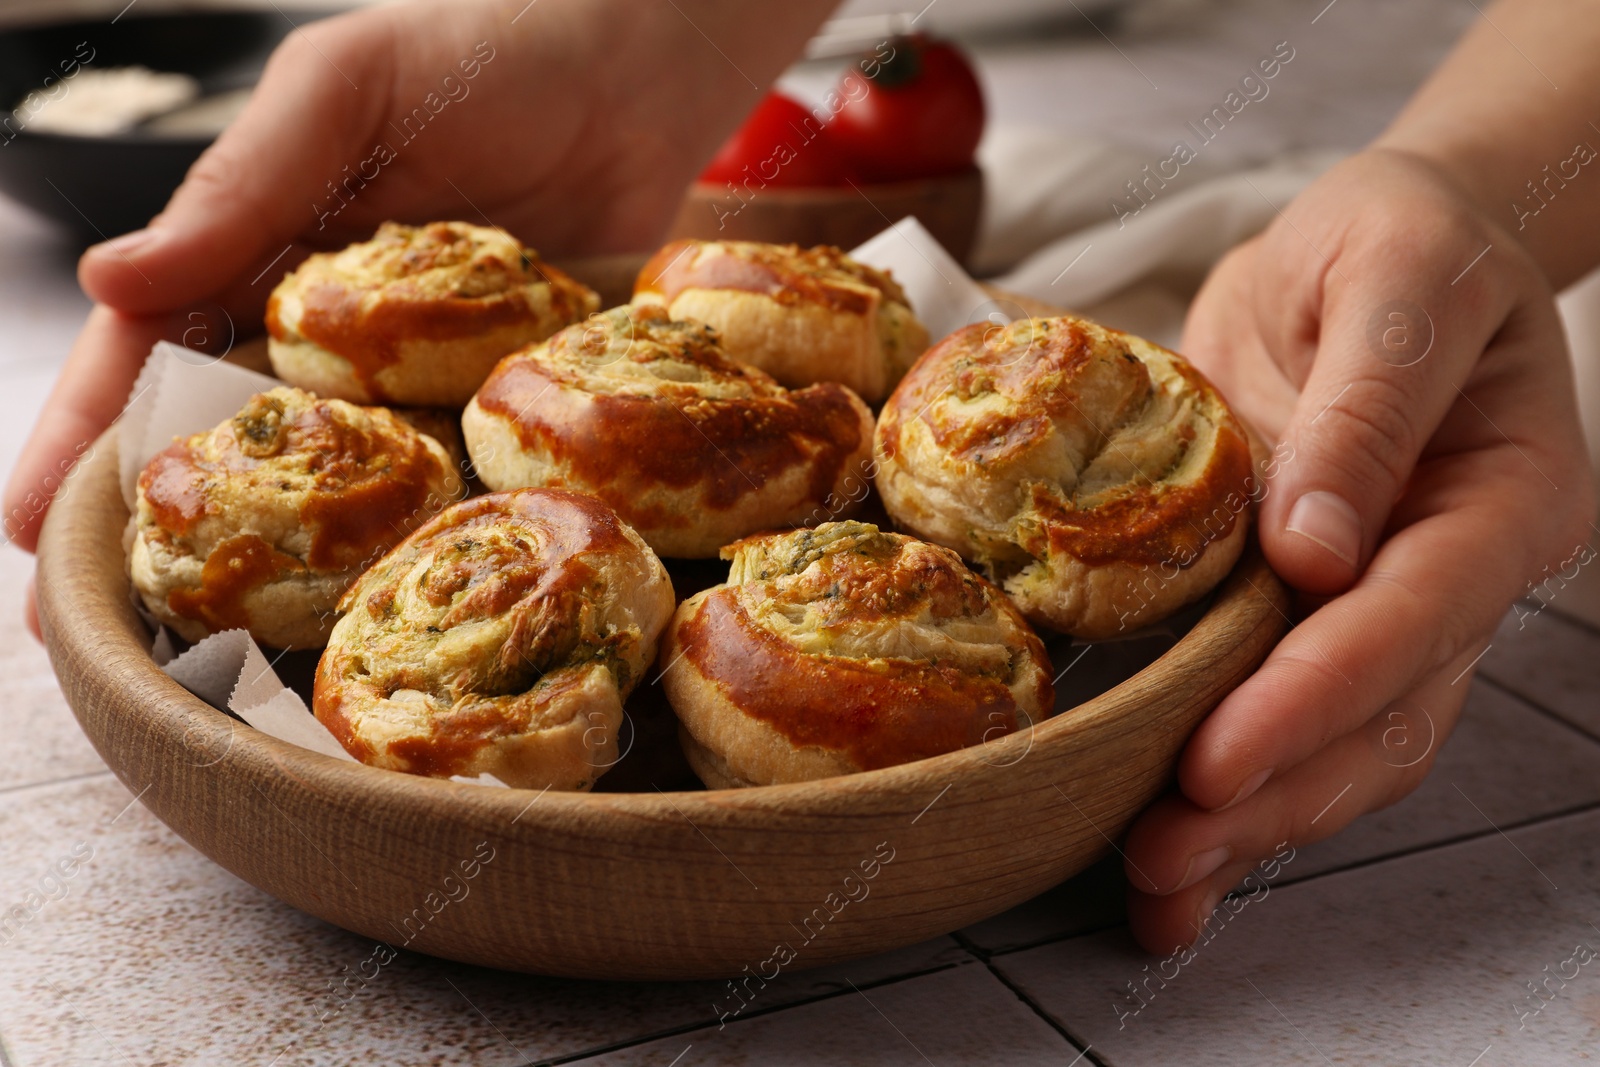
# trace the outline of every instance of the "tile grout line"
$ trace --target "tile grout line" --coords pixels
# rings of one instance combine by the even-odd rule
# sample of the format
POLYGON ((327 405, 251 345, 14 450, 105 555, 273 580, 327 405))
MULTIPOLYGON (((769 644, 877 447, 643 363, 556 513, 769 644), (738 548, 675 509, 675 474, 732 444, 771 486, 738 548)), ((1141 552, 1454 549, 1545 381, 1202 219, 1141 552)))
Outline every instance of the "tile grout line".
POLYGON ((1591 638, 1600 638, 1600 627, 1586 619, 1570 614, 1554 604, 1550 604, 1547 609, 1561 622, 1591 638))
MULTIPOLYGON (((857 984, 857 989, 843 988, 745 1013, 727 1025, 734 1026, 745 1021, 849 995, 862 989, 874 989, 939 973, 977 961, 971 960, 943 964, 888 977, 873 982, 857 984)), ((607 1044, 536 1060, 523 1060, 524 1067, 557 1067, 666 1038, 702 1030, 717 1023, 716 1019, 698 1021, 607 1044)))
MULTIPOLYGON (((52 786, 84 781, 90 779, 115 774, 109 767, 101 770, 87 772, 55 778, 0 787, 0 797, 29 790, 46 788, 52 786)), ((0 1061, 0 1067, 4 1067, 4 1063, 0 1061)))
MULTIPOLYGON (((1415 856, 1493 836, 1498 833, 1516 831, 1575 816, 1600 811, 1600 799, 1501 826, 1439 840, 1412 849, 1379 854, 1296 879, 1287 879, 1274 883, 1274 888, 1307 884, 1320 878, 1348 872, 1410 856, 1415 856)), ((1126 927, 1128 923, 1124 921, 1112 925, 1044 938, 1038 941, 1001 949, 968 949, 976 955, 979 950, 985 954, 979 959, 986 964, 997 958, 1048 946, 1081 937, 1087 937, 1126 927)))
POLYGON ((1075 1037, 1065 1024, 1059 1022, 1036 1003, 1019 987, 995 967, 992 961, 986 959, 981 962, 991 975, 1009 990, 1026 1006, 1079 1053, 1073 1064, 1084 1063, 1098 1067, 1106 1067, 1103 1061, 1090 1050, 1092 1045, 1075 1037))
MULTIPOLYGON (((993 965, 993 957, 1003 953, 990 951, 978 945, 959 929, 948 935, 985 966, 991 975, 1009 990, 1026 1006, 1080 1054, 1072 1062, 1072 1067, 1082 1062, 1091 1067, 1106 1067, 1103 1061, 1092 1053, 1090 1043, 1081 1041, 993 965)), ((1079 936, 1089 931, 1081 931, 1077 934, 1068 936, 1079 936)))
POLYGON ((1600 811, 1600 799, 1526 818, 1517 822, 1506 822, 1499 826, 1445 838, 1411 849, 1390 852, 1368 857, 1299 878, 1286 878, 1273 884, 1284 887, 1303 884, 1331 875, 1340 874, 1407 857, 1421 855, 1437 850, 1472 842, 1498 834, 1530 828, 1549 822, 1600 811))
POLYGON ((1592 733, 1584 727, 1572 721, 1559 712, 1547 706, 1538 699, 1489 674, 1480 673, 1475 678, 1540 714, 1554 721, 1593 743, 1600 743, 1600 735, 1592 733))
POLYGON ((974 943, 969 950, 976 955, 981 954, 980 958, 985 962, 996 957, 1026 951, 1073 938, 1090 936, 1126 926, 1126 918, 1067 933, 1049 934, 1041 938, 999 948, 985 948, 974 943))
POLYGON ((965 951, 981 962, 987 964, 991 952, 971 941, 962 930, 952 931, 949 936, 965 951))

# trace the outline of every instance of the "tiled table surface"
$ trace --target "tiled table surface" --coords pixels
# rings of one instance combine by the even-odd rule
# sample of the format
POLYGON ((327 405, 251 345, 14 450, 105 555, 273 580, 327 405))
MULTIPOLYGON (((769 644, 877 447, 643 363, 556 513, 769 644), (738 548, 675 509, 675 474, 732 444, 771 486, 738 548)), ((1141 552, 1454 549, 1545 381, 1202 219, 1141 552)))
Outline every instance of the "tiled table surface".
MULTIPOLYGON (((1110 861, 1016 909, 952 935, 868 960, 789 976, 736 1023, 716 1025, 720 983, 609 985, 504 974, 404 953, 350 999, 333 993, 371 952, 372 943, 296 912, 214 866, 160 823, 109 773, 75 726, 42 652, 22 630, 18 607, 32 561, 12 547, 0 548, 0 721, 8 738, 0 768, 0 914, 24 905, 0 931, 0 1067, 76 1064, 472 1063, 593 1062, 666 1065, 763 1063, 1163 1065, 1381 1062, 1452 1065, 1579 1062, 1600 1049, 1600 968, 1569 963, 1576 945, 1600 946, 1600 632, 1548 608, 1523 622, 1511 615, 1482 663, 1465 716, 1424 787, 1405 801, 1294 857, 1271 887, 1176 972, 1137 952, 1121 919, 1121 870, 1110 861), (50 873, 68 859, 71 877, 50 873)), ((71 282, 71 253, 39 225, 0 202, 0 469, 8 470, 86 307, 71 282)), ((989 70, 1000 108, 1071 129, 1082 119, 1038 112, 1038 77, 1055 79, 1057 100, 1074 84, 1142 86, 1132 64, 1161 64, 1166 85, 1226 83, 1257 43, 1280 39, 1272 26, 1243 24, 1235 13, 1228 49, 1204 61, 1159 37, 1118 54, 1094 41, 1071 43, 1072 64, 1043 64, 1039 49, 1017 49, 989 70)), ((1404 17, 1405 56, 1337 100, 1306 85, 1304 107, 1287 106, 1257 133, 1262 150, 1294 143, 1352 145, 1375 130, 1465 20, 1443 12, 1433 27, 1366 0, 1343 0, 1343 12, 1376 43, 1404 17)), ((1329 65, 1329 84, 1350 74, 1344 51, 1307 56, 1329 65)), ((1150 127, 1149 116, 1122 109, 1099 129, 1150 127)))

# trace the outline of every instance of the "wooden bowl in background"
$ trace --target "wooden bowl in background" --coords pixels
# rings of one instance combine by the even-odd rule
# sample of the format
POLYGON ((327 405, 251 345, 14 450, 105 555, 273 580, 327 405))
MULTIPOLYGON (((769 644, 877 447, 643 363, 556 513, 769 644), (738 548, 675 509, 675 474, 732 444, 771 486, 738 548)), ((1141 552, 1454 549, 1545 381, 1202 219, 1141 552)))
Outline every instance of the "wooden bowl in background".
POLYGON ((324 757, 251 730, 189 693, 158 668, 149 656, 151 635, 132 608, 121 540, 128 513, 119 493, 115 437, 108 432, 80 465, 48 514, 39 548, 38 603, 46 644, 67 699, 101 756, 147 807, 195 847, 238 876, 306 912, 376 940, 466 962, 555 975, 636 979, 690 979, 810 967, 913 943, 1010 908, 1089 865, 1169 782, 1180 748, 1203 716, 1259 664, 1285 628, 1286 593, 1252 547, 1196 626, 1151 667, 1096 699, 1024 733, 917 763, 815 782, 727 791, 582 794, 487 788, 406 775, 324 757))
POLYGON ((955 259, 964 263, 973 248, 982 207, 983 181, 982 171, 975 167, 954 175, 896 183, 810 188, 766 188, 731 190, 725 185, 698 182, 689 189, 671 231, 672 238, 733 239, 809 245, 828 244, 850 250, 902 218, 914 214, 955 259))

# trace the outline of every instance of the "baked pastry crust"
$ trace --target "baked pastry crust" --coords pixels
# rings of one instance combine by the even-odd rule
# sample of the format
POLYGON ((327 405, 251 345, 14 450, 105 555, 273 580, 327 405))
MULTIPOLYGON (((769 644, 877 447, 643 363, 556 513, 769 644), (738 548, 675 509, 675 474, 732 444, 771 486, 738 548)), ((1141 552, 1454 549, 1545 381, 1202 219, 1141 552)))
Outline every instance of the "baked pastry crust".
POLYGON ((458 472, 442 446, 384 410, 317 398, 297 389, 282 387, 252 397, 238 414, 212 429, 175 442, 151 460, 138 479, 136 512, 131 522, 130 575, 144 603, 156 617, 191 642, 225 629, 245 628, 261 643, 280 648, 321 648, 332 629, 340 596, 364 569, 414 528, 466 493, 458 472))
POLYGON ((1050 716, 1055 696, 1045 647, 1001 591, 973 572, 952 551, 863 523, 848 521, 745 539, 723 551, 732 563, 728 582, 686 599, 672 619, 662 646, 663 684, 682 725, 685 754, 706 785, 717 788, 809 780, 900 764, 998 738, 1050 716))
POLYGON ((710 326, 673 320, 657 305, 612 309, 503 360, 463 413, 463 429, 478 478, 493 489, 548 484, 602 498, 664 557, 712 557, 722 545, 758 530, 819 522, 854 513, 868 485, 873 420, 859 397, 834 382, 788 391, 763 372, 724 355, 710 326))
POLYGON ((342 617, 317 668, 314 712, 354 757, 369 765, 429 776, 492 774, 511 786, 585 790, 617 759, 624 700, 654 657, 658 636, 673 608, 672 584, 658 558, 616 514, 595 499, 557 490, 525 489, 463 500, 416 531, 368 571, 345 595, 342 617))
POLYGON ((961 329, 931 349, 896 390, 881 414, 875 437, 876 486, 895 522, 984 566, 1031 620, 1091 640, 1152 624, 1205 594, 1227 573, 1241 553, 1248 527, 1253 463, 1245 431, 1212 385, 1179 355, 1139 338, 1071 316, 1019 320, 1003 328, 981 323, 961 329))
POLYGON ((928 332, 913 314, 904 292, 889 274, 859 263, 831 245, 807 248, 750 242, 681 240, 666 245, 642 268, 635 285, 634 302, 665 305, 673 318, 699 320, 717 328, 726 352, 760 368, 791 389, 830 380, 847 386, 871 404, 880 403, 929 344, 928 332))
POLYGON ((385 222, 371 240, 308 258, 272 291, 266 314, 270 357, 275 373, 289 383, 322 395, 360 402, 462 407, 502 356, 526 344, 541 340, 598 309, 598 296, 499 229, 446 221, 416 227, 385 222))

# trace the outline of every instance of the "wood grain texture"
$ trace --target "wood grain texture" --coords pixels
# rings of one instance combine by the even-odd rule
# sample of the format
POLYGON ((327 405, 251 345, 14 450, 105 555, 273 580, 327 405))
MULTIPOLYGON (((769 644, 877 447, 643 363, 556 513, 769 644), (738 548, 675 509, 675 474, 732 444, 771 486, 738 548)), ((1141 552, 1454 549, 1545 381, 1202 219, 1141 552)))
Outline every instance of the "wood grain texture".
POLYGON ((965 263, 975 243, 984 190, 982 171, 976 167, 958 174, 903 182, 856 186, 808 188, 741 187, 737 194, 726 186, 697 182, 690 187, 670 231, 670 237, 833 245, 847 249, 860 245, 892 223, 914 214, 957 261, 965 263))
POLYGON ((120 536, 129 516, 118 492, 115 433, 107 432, 80 464, 48 514, 39 549, 38 598, 46 644, 66 697, 101 756, 144 804, 195 847, 242 878, 304 911, 376 940, 466 962, 554 975, 632 979, 688 979, 772 972, 775 948, 788 946, 788 971, 875 953, 962 927, 1022 902, 1091 864, 1170 781, 1177 755, 1200 720, 1262 661, 1287 627, 1287 593, 1252 545, 1196 627, 1153 666, 1100 697, 1027 732, 917 763, 822 781, 733 791, 568 794, 492 789, 421 778, 329 759, 258 733, 194 697, 155 666, 149 655, 150 635, 133 610, 120 536), (468 880, 460 868, 493 849, 493 856, 468 880), (893 851, 867 880, 861 866, 893 851))

